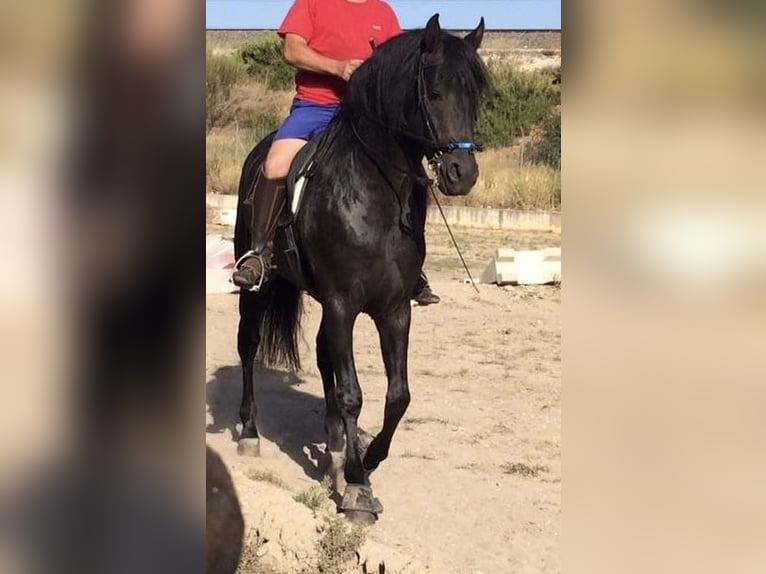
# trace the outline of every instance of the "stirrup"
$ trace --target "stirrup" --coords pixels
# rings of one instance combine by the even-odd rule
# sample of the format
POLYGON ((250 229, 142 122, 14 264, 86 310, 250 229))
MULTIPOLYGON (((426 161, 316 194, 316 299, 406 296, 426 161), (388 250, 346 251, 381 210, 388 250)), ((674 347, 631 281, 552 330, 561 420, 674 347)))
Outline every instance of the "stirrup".
POLYGON ((266 273, 266 268, 264 259, 262 255, 252 250, 249 250, 241 256, 235 263, 235 269, 239 270, 242 263, 246 260, 253 257, 257 258, 261 266, 260 276, 258 282, 247 290, 251 292, 259 292, 263 284, 266 273))

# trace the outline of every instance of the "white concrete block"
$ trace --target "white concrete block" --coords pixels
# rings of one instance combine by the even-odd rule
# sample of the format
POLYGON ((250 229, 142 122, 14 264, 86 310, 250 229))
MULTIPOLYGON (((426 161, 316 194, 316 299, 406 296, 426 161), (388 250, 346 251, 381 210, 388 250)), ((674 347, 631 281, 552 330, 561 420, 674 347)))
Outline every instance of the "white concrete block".
POLYGON ((481 283, 512 284, 522 284, 527 285, 552 283, 561 281, 561 248, 548 248, 536 250, 515 250, 511 248, 501 248, 496 251, 495 256, 485 269, 481 276, 481 283))

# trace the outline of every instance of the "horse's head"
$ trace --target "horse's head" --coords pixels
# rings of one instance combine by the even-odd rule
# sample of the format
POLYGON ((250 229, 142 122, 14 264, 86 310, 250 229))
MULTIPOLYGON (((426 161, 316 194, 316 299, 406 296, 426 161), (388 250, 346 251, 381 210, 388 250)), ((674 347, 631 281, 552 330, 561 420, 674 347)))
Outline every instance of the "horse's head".
POLYGON ((474 155, 479 147, 473 140, 481 96, 489 84, 487 72, 477 53, 484 31, 484 20, 463 39, 441 31, 437 14, 429 20, 425 29, 404 33, 374 48, 373 54, 352 76, 347 89, 340 116, 348 122, 357 138, 368 151, 385 149, 384 140, 396 142, 414 155, 425 156, 437 172, 440 190, 447 195, 463 195, 469 192, 478 177, 478 168, 474 155))
POLYGON ((436 171, 440 190, 447 195, 466 195, 478 179, 478 166, 474 154, 480 147, 474 140, 474 136, 480 97, 487 85, 486 73, 477 54, 484 33, 484 20, 464 38, 458 38, 441 31, 437 13, 428 22, 422 36, 418 66, 418 109, 424 142, 428 142, 426 153, 429 162, 436 171))

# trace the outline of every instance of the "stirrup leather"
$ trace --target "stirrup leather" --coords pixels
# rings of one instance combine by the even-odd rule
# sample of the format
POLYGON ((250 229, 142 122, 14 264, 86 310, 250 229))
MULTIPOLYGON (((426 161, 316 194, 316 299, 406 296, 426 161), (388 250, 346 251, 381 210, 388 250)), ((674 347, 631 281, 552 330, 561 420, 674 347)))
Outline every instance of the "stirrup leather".
POLYGON ((238 271, 242 263, 246 260, 253 257, 257 259, 261 266, 261 270, 259 279, 257 283, 248 289, 248 291, 257 292, 261 290, 266 274, 266 264, 263 255, 252 250, 249 250, 240 257, 235 263, 235 267, 238 271))

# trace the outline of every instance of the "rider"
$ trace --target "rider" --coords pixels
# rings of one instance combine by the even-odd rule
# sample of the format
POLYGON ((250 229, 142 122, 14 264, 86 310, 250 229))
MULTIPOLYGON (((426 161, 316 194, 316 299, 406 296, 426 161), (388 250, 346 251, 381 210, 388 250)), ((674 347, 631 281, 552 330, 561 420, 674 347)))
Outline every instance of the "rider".
MULTIPOLYGON (((286 62, 296 67, 296 94, 288 116, 277 131, 251 195, 252 229, 252 250, 242 258, 232 276, 233 284, 246 289, 253 289, 266 279, 270 266, 271 242, 279 214, 285 202, 286 177, 293 159, 309 138, 324 131, 337 110, 347 81, 375 46, 402 32, 392 8, 383 0, 295 0, 277 32, 283 40, 283 54, 286 62)), ((423 305, 439 302, 440 298, 431 291, 425 274, 421 273, 414 300, 423 305)))

